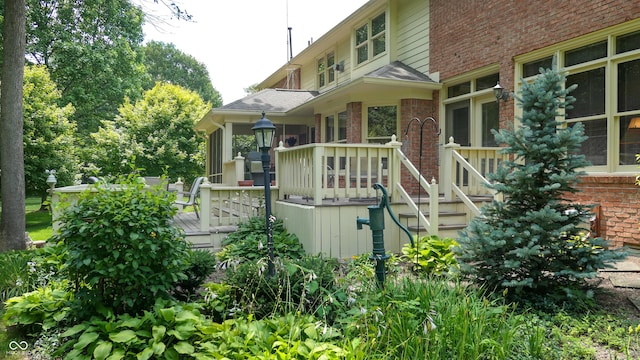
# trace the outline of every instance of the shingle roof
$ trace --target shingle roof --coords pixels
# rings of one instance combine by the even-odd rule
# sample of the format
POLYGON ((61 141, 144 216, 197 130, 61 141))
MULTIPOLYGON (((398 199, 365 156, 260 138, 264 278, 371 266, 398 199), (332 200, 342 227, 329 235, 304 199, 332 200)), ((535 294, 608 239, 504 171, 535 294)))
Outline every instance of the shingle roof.
POLYGON ((371 72, 365 75, 365 77, 378 78, 382 79, 416 81, 437 83, 428 76, 409 66, 408 66, 400 61, 395 61, 371 72))
POLYGON ((229 110, 252 111, 264 111, 269 113, 278 112, 285 112, 303 104, 318 95, 317 91, 296 90, 286 89, 265 89, 241 99, 234 101, 215 110, 229 110))

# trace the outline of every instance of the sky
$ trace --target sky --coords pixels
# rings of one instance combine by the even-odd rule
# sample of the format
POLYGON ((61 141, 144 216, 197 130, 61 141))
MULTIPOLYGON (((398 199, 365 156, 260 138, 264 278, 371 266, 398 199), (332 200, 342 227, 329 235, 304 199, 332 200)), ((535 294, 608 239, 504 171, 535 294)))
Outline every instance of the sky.
MULTIPOLYGON (((207 67, 213 87, 221 94, 224 105, 245 97, 244 89, 262 81, 286 63, 288 59, 288 45, 289 33, 287 28, 291 26, 291 41, 294 57, 308 46, 308 42, 319 38, 367 2, 367 0, 325 0, 321 2, 313 2, 309 0, 182 0, 176 2, 193 17, 192 22, 169 20, 167 24, 160 26, 154 26, 148 22, 144 27, 145 41, 154 40, 173 44, 181 51, 192 56, 207 67)), ((158 16, 162 16, 161 5, 153 6, 158 16)), ((152 7, 147 4, 146 11, 152 7)))

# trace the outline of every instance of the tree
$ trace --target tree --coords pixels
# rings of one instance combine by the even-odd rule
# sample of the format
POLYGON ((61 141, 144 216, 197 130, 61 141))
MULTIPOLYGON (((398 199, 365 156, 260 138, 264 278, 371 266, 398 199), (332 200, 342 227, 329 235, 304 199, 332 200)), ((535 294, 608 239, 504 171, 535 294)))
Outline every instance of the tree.
POLYGON ((172 179, 179 177, 190 179, 204 174, 204 134, 197 133, 194 129, 194 125, 206 112, 208 108, 202 99, 194 92, 185 89, 177 85, 158 83, 154 88, 144 93, 143 98, 135 103, 128 101, 120 108, 120 112, 114 121, 103 121, 99 131, 92 135, 95 145, 91 154, 92 161, 100 170, 102 175, 116 175, 128 173, 132 168, 143 169, 147 176, 160 176, 165 172, 172 179))
POLYGON ((588 223, 589 206, 569 202, 565 195, 579 191, 574 186, 585 173, 580 170, 589 164, 579 152, 581 144, 586 138, 583 134, 583 124, 570 125, 562 118, 560 110, 569 106, 576 99, 567 95, 576 85, 564 89, 565 75, 555 70, 543 70, 533 83, 523 82, 521 97, 517 98, 523 109, 520 128, 494 132, 497 142, 505 144, 504 152, 512 155, 512 160, 503 161, 495 173, 489 175, 490 188, 505 196, 503 202, 495 201, 483 207, 481 212, 461 234, 458 240, 460 246, 456 250, 461 272, 464 276, 495 290, 510 289, 508 293, 516 299, 525 299, 545 294, 565 297, 579 294, 587 279, 595 277, 598 269, 606 267, 608 263, 621 257, 621 253, 608 249, 605 239, 586 236, 581 224, 588 223))
POLYGON ((71 185, 79 169, 79 165, 74 144, 75 125, 68 120, 74 111, 73 107, 70 103, 63 107, 57 106, 62 95, 50 78, 45 66, 34 65, 25 67, 23 104, 24 114, 24 131, 23 135, 24 143, 25 183, 27 195, 38 195, 46 200, 48 186, 45 181, 46 175, 45 170, 55 170, 59 186, 71 185))
POLYGON ((4 9, 3 36, 3 58, 0 91, 0 167, 2 171, 0 178, 2 201, 2 213, 0 221, 0 250, 22 249, 26 248, 25 235, 25 203, 24 152, 22 139, 23 127, 23 109, 22 109, 25 42, 25 29, 26 9, 25 0, 5 0, 4 9))
POLYGON ((81 133, 86 135, 97 130, 100 119, 113 119, 125 97, 138 98, 142 91, 142 82, 145 75, 142 63, 142 54, 139 50, 143 39, 142 24, 144 20, 144 12, 127 0, 51 0, 47 1, 29 0, 28 20, 31 26, 27 36, 27 54, 30 61, 47 66, 52 78, 62 92, 61 104, 72 103, 76 109, 73 119, 81 133))
POLYGON ((211 103, 212 107, 218 107, 222 105, 222 99, 220 93, 213 88, 208 71, 205 65, 199 62, 193 57, 180 51, 172 44, 167 44, 156 41, 151 41, 144 46, 144 62, 146 69, 149 74, 151 79, 146 88, 152 88, 156 82, 165 82, 178 85, 195 92, 205 101, 211 103))

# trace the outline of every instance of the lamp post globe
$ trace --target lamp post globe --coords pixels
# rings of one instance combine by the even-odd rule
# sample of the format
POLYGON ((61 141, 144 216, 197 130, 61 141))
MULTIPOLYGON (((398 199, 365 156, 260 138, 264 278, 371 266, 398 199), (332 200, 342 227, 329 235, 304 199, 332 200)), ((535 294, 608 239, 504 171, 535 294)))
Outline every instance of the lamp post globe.
POLYGON ((265 209, 266 229, 268 253, 268 275, 271 276, 275 275, 275 269, 273 261, 274 257, 274 248, 272 232, 271 207, 270 176, 270 160, 269 151, 271 148, 275 134, 276 127, 274 125, 270 120, 266 118, 264 111, 261 117, 252 128, 255 136, 257 145, 261 152, 261 159, 263 168, 264 176, 265 202, 265 209))

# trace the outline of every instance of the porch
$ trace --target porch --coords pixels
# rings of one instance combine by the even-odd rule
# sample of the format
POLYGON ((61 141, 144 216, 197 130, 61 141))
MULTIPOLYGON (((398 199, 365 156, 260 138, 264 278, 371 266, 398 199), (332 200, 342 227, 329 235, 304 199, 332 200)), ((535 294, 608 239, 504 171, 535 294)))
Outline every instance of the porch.
MULTIPOLYGON (((402 144, 393 137, 391 142, 384 144, 355 144, 319 143, 286 148, 281 144, 274 151, 275 181, 271 188, 272 214, 283 220, 287 229, 298 236, 307 252, 335 257, 347 257, 372 251, 371 231, 357 231, 356 218, 369 218, 368 206, 380 203, 380 195, 372 185, 379 182, 387 188, 391 211, 415 234, 433 234, 443 237, 457 237, 457 232, 465 227, 471 218, 479 214, 479 208, 484 202, 493 200, 493 196, 483 184, 487 182, 485 175, 495 169, 504 156, 497 148, 464 148, 454 143, 452 138, 440 151, 440 183, 435 179, 425 179, 401 151, 402 144), (413 186, 413 192, 406 189, 413 186)), ((239 156, 224 165, 222 174, 211 174, 211 178, 224 179, 225 183, 204 183, 200 188, 201 218, 181 212, 175 222, 183 227, 194 247, 218 250, 224 237, 235 229, 237 224, 251 217, 264 215, 264 186, 238 186, 238 181, 244 179, 245 159, 239 156)), ((387 217, 384 235, 386 251, 399 252, 408 239, 405 233, 387 217)))

